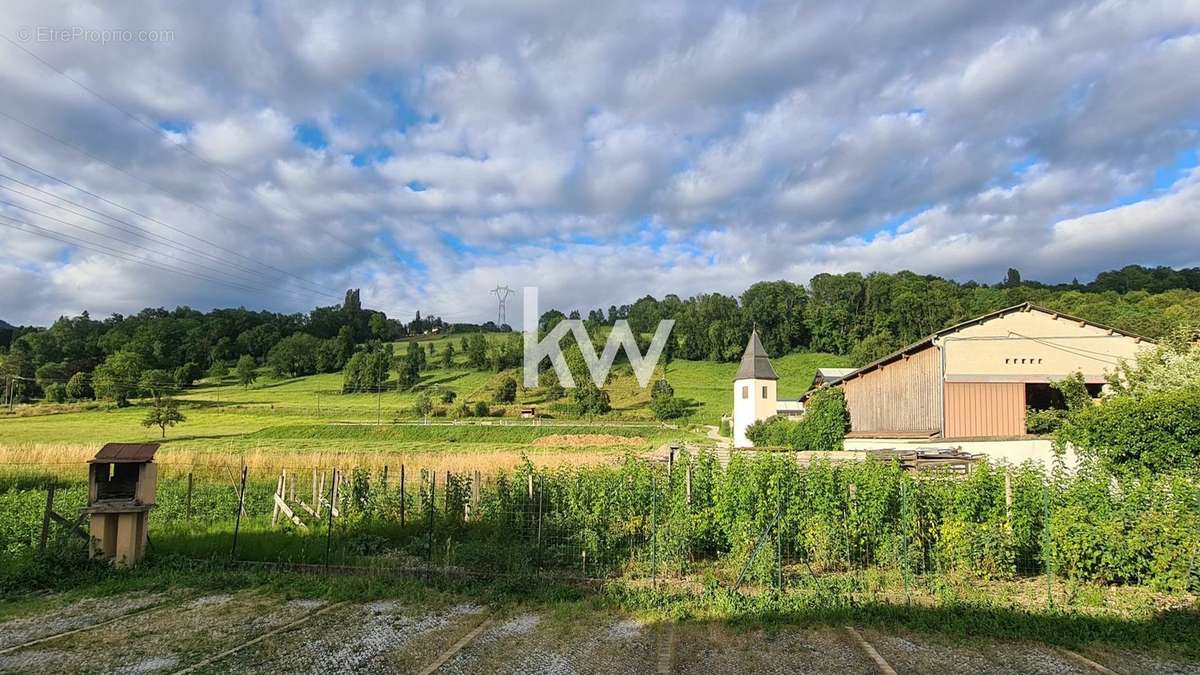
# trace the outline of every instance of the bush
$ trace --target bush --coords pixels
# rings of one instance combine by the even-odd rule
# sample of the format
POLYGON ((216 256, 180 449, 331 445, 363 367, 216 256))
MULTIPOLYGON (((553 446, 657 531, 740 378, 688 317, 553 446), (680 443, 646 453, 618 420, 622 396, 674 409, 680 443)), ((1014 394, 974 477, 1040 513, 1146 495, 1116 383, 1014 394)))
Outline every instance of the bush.
POLYGON ((573 394, 576 415, 582 416, 601 415, 611 411, 611 405, 608 393, 588 381, 581 384, 574 389, 573 394))
POLYGON ((511 377, 507 377, 500 384, 495 393, 494 400, 498 403, 510 403, 516 401, 517 385, 515 379, 511 377))
POLYGON ((1153 473, 1192 468, 1200 463, 1200 387, 1180 390, 1152 392, 1139 398, 1127 395, 1114 397, 1099 404, 1072 411, 1056 435, 1056 442, 1061 448, 1070 443, 1081 456, 1097 458, 1106 469, 1119 473, 1145 471, 1153 473))
POLYGON ((486 417, 490 416, 490 410, 488 404, 483 401, 478 401, 474 403, 473 411, 473 415, 477 417, 486 417))
POLYGON ((68 381, 66 387, 66 393, 68 397, 73 400, 81 400, 93 397, 93 391, 91 386, 83 372, 76 372, 68 381))
POLYGON ((794 422, 782 417, 776 416, 754 423, 747 428, 747 436, 756 447, 786 447, 798 450, 831 451, 841 450, 844 437, 850 426, 844 395, 840 388, 817 389, 808 399, 804 414, 799 420, 794 422))
POLYGON ((46 384, 43 388, 46 401, 53 403, 64 403, 68 400, 67 389, 66 385, 56 382, 54 383, 46 384))
POLYGON ((1037 410, 1027 407, 1026 412, 1026 427, 1027 433, 1041 435, 1051 434, 1057 431, 1065 421, 1068 414, 1067 410, 1055 409, 1037 410))

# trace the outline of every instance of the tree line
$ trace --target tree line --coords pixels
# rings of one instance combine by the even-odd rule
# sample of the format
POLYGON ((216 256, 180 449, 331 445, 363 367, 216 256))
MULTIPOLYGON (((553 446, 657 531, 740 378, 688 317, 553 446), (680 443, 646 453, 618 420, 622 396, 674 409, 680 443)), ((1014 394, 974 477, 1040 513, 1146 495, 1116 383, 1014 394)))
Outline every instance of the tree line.
MULTIPOLYGON (((1163 337, 1179 326, 1200 323, 1200 268, 1185 269, 1129 267, 1102 273, 1092 282, 1051 285, 1022 279, 1018 270, 1010 269, 1004 280, 995 284, 965 283, 913 272, 818 274, 806 286, 786 280, 758 282, 737 296, 706 292, 686 299, 670 294, 660 300, 648 295, 632 304, 589 311, 585 323, 592 329, 626 319, 634 333, 651 335, 660 319, 676 320, 668 350, 670 356, 693 360, 734 361, 741 357, 750 331, 756 327, 768 352, 774 357, 801 350, 848 355, 857 366, 867 363, 953 324, 1026 301, 1150 338, 1163 337)), ((542 331, 565 318, 581 318, 581 311, 550 310, 541 317, 542 331)))
MULTIPOLYGON (((685 299, 671 293, 660 300, 648 295, 630 304, 583 312, 551 310, 542 315, 539 327, 544 332, 563 319, 580 318, 594 330, 625 319, 644 344, 662 318, 676 320, 664 357, 728 362, 739 359, 751 330, 755 327, 772 357, 803 350, 843 354, 860 366, 956 322, 1027 301, 1154 339, 1166 335, 1179 326, 1200 324, 1200 269, 1127 267, 1099 274, 1093 282, 1051 285, 1023 279, 1015 268, 996 284, 965 283, 913 272, 818 274, 805 285, 786 280, 757 282, 737 296, 706 292, 685 299)), ((0 327, 0 381, 12 384, 12 400, 102 397, 122 402, 135 392, 152 393, 156 387, 188 385, 205 376, 223 378, 233 368, 243 385, 253 381, 255 367, 265 365, 285 377, 345 371, 347 391, 378 389, 395 372, 398 387, 411 389, 426 366, 454 363, 454 353, 433 355, 415 346, 396 354, 387 343, 430 333, 512 331, 508 326, 445 323, 439 317, 417 317, 406 323, 362 306, 358 289, 351 289, 341 304, 317 308, 306 314, 283 314, 239 308, 201 312, 187 307, 144 310, 134 315, 95 320, 87 314, 57 319, 49 328, 0 327)), ((456 348, 469 368, 497 371, 521 365, 521 346, 518 337, 491 342, 467 336, 456 348)), ((601 344, 603 331, 593 330, 592 336, 601 344)))
POLYGON ((244 385, 253 381, 255 368, 267 364, 281 377, 340 372, 365 345, 457 330, 501 330, 494 325, 448 324, 438 317, 421 317, 419 311, 411 321, 403 322, 362 306, 359 289, 350 289, 341 304, 315 308, 309 313, 286 314, 237 308, 203 312, 183 306, 175 309, 149 308, 130 316, 115 314, 103 320, 93 319, 86 311, 75 317, 62 316, 49 327, 0 327, 0 382, 11 385, 11 399, 18 402, 44 396, 51 400, 106 398, 123 404, 133 394, 153 395, 158 389, 186 387, 204 377, 222 378, 233 371, 244 385))

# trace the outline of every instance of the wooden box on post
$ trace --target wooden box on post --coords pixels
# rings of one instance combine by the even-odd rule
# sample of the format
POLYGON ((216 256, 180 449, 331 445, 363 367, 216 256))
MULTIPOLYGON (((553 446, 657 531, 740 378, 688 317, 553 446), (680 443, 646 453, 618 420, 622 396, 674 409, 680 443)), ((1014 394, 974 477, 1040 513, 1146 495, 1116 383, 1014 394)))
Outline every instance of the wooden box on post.
POLYGON ((111 443, 104 446, 89 463, 89 488, 87 505, 82 511, 90 517, 90 552, 93 557, 108 560, 119 566, 131 566, 143 559, 148 539, 148 513, 156 505, 157 467, 152 461, 159 444, 119 444, 111 443))

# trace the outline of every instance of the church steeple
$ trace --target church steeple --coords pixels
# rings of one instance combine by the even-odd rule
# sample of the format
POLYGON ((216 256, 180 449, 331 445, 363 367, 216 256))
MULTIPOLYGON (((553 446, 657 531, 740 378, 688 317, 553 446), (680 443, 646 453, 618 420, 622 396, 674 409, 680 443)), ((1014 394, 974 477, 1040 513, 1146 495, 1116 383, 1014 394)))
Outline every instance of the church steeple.
POLYGON ((745 350, 738 370, 734 377, 734 381, 746 379, 775 380, 779 379, 772 366, 766 351, 756 330, 753 330, 745 350))

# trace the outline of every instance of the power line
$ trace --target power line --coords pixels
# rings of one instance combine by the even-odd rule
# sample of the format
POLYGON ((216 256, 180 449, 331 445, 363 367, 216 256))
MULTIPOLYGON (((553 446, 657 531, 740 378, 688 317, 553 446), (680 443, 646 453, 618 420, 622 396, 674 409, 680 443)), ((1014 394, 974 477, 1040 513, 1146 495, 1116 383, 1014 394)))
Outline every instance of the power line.
MULTIPOLYGON (((20 119, 0 109, 0 116, 27 128, 112 169, 154 190, 232 224, 242 227, 251 227, 243 222, 211 209, 195 201, 182 196, 174 192, 158 186, 80 147, 30 123, 20 119)), ((327 232, 331 236, 346 243, 338 237, 327 232)))
MULTIPOLYGON (((214 267, 169 253, 150 248, 135 241, 130 241, 59 219, 42 212, 15 204, 1 199, 0 204, 5 205, 43 217, 73 228, 77 229, 158 255, 162 255, 179 261, 184 264, 202 268, 218 274, 237 274, 227 270, 214 267)), ((76 215, 110 227, 115 227, 110 224, 88 216, 84 214, 80 214, 55 204, 29 196, 22 193, 0 185, 0 189, 8 190, 55 208, 59 208, 76 215)), ((259 284, 262 280, 250 279, 240 279, 252 284, 259 284)), ((120 228, 114 228, 126 232, 120 228)), ((140 234, 135 231, 134 235, 140 234)))
MULTIPOLYGON (((314 284, 294 274, 254 259, 210 241, 173 226, 158 219, 123 205, 55 176, 37 169, 0 152, 0 158, 31 172, 62 184, 125 211, 179 233, 237 257, 295 279, 314 288, 319 288, 314 284)), ((320 291, 312 291, 331 297, 338 297, 336 294, 320 291)))
POLYGON ((74 237, 0 214, 0 218, 7 220, 12 224, 0 223, 1 225, 30 234, 56 240, 60 242, 114 257, 134 263, 173 273, 180 274, 253 292, 262 292, 261 288, 255 288, 189 271, 165 266, 150 261, 129 257, 119 251, 100 244, 78 239, 74 237), (25 230, 24 227, 31 227, 38 231, 25 230))
MULTIPOLYGON (((203 257, 246 274, 258 275, 258 279, 251 279, 251 283, 274 282, 275 278, 260 271, 231 262, 150 231, 137 225, 65 198, 0 172, 0 179, 11 181, 52 198, 106 218, 120 225, 115 225, 50 201, 44 200, 16 189, 0 185, 0 190, 6 190, 26 198, 118 230, 137 236, 149 238, 172 248, 203 257)), ((218 273, 227 274, 236 272, 214 269, 218 273)))
POLYGON ((182 144, 176 142, 162 129, 147 122, 81 82, 77 80, 4 34, 0 34, 3 39, 43 65, 76 85, 97 99, 126 116, 141 126, 164 138, 172 145, 210 167, 229 180, 237 180, 229 174, 220 167, 208 161, 182 144))
MULTIPOLYGON (((53 216, 0 199, 0 205, 10 206, 64 225, 130 246, 143 250, 154 255, 161 255, 169 257, 187 264, 205 269, 220 275, 229 274, 225 271, 179 257, 172 254, 148 248, 140 244, 115 237, 57 218, 53 216)), ((300 297, 309 298, 307 294, 281 288, 275 289, 258 285, 250 286, 255 281, 238 280, 238 287, 261 292, 268 292, 273 290, 296 295, 300 297)), ((206 276, 205 278, 223 283, 228 283, 206 276)), ((161 266, 168 267, 163 263, 154 263, 161 266)), ((54 230, 46 230, 59 234, 63 234, 54 230)), ((100 245, 93 242, 86 242, 95 245, 100 245)))

